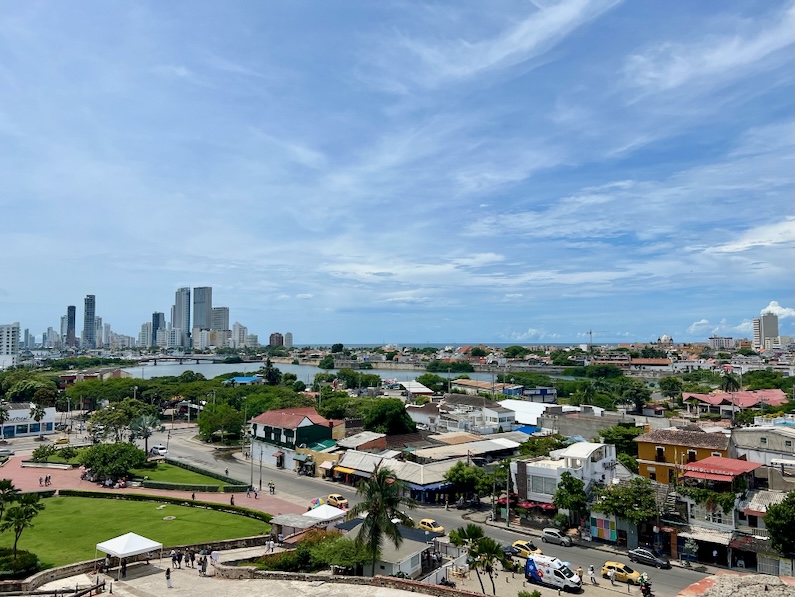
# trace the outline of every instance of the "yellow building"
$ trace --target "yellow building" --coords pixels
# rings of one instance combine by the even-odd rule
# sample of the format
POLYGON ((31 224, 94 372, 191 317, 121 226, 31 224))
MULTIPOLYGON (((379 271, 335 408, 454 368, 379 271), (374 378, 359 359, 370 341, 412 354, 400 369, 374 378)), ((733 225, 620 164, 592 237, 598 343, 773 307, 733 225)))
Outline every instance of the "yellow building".
POLYGON ((655 430, 637 437, 639 474, 644 477, 663 483, 670 483, 674 482, 683 465, 701 460, 710 456, 729 457, 730 437, 722 432, 709 433, 702 431, 681 430, 673 428, 655 430))

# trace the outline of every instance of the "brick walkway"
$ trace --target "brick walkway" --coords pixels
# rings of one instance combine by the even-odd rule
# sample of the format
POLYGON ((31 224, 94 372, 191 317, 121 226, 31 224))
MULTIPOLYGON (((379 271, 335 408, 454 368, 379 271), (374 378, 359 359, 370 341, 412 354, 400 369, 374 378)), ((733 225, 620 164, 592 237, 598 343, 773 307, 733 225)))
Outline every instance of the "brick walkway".
MULTIPOLYGON (((12 456, 2 468, 1 477, 12 480, 15 486, 24 492, 45 489, 39 483, 39 479, 47 475, 51 475, 51 485, 46 489, 76 489, 90 491, 102 490, 111 493, 135 493, 159 496, 180 497, 190 500, 192 492, 140 488, 106 489, 99 484, 80 479, 81 471, 74 469, 67 470, 21 466, 21 461, 28 457, 22 456, 12 456)), ((303 514, 307 507, 271 495, 266 492, 259 492, 259 500, 252 497, 246 498, 244 493, 227 494, 207 492, 195 492, 196 500, 217 503, 228 503, 232 494, 235 498, 235 505, 258 510, 275 515, 284 514, 303 514)))

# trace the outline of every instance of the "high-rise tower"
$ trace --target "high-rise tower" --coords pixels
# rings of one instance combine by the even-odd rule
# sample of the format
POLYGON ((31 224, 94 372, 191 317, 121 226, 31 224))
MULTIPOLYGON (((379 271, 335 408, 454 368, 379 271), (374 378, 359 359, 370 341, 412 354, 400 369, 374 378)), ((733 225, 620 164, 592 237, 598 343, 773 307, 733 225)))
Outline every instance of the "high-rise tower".
POLYGON ((165 319, 165 314, 161 312, 154 312, 152 316, 151 342, 150 346, 157 346, 157 332, 160 330, 165 330, 166 326, 165 319))
POLYGON ((779 335, 778 316, 772 313, 764 313, 758 318, 753 319, 753 347, 757 350, 766 350, 775 344, 779 335))
POLYGON ((66 346, 70 348, 74 348, 76 344, 76 306, 67 306, 67 321, 65 341, 66 341, 66 346))
POLYGON ((11 367, 16 366, 18 362, 20 346, 20 325, 17 321, 13 323, 0 325, 0 370, 11 367))
POLYGON ((96 308, 95 295, 87 295, 84 300, 84 325, 81 340, 82 347, 88 349, 96 349, 96 331, 95 326, 96 308))
POLYGON ((191 328, 191 291, 189 287, 182 287, 177 290, 175 296, 175 301, 172 316, 172 328, 176 329, 180 331, 180 346, 187 347, 190 345, 188 340, 191 328))
POLYGON ((212 317, 212 287, 197 287, 193 289, 193 329, 206 330, 211 329, 212 317))

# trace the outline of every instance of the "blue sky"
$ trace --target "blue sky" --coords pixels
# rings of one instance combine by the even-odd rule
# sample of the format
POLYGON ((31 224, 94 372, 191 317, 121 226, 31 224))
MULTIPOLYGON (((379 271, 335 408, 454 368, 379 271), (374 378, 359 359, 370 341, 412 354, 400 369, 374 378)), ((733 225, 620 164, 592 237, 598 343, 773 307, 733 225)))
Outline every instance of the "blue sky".
POLYGON ((668 2, 561 1, 335 2, 19 2, 4 2, 0 23, 0 248, 4 257, 0 282, 0 323, 17 321, 37 334, 58 323, 67 306, 95 293, 98 313, 116 332, 135 335, 154 310, 168 313, 178 286, 213 286, 214 302, 262 338, 273 331, 293 331, 296 343, 577 342, 593 329, 595 342, 650 341, 666 333, 678 341, 704 340, 711 334, 750 337, 750 320, 768 307, 780 314, 781 335, 794 335, 795 221, 793 202, 793 7, 789 2, 668 2))

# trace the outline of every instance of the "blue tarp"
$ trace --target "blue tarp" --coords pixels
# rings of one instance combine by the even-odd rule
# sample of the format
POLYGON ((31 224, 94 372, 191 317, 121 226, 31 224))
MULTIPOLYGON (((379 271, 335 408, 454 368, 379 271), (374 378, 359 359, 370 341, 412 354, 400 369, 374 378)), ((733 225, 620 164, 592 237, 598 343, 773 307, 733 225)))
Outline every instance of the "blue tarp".
POLYGON ((526 425, 516 429, 514 430, 520 432, 530 435, 541 431, 541 428, 529 425, 526 425))

